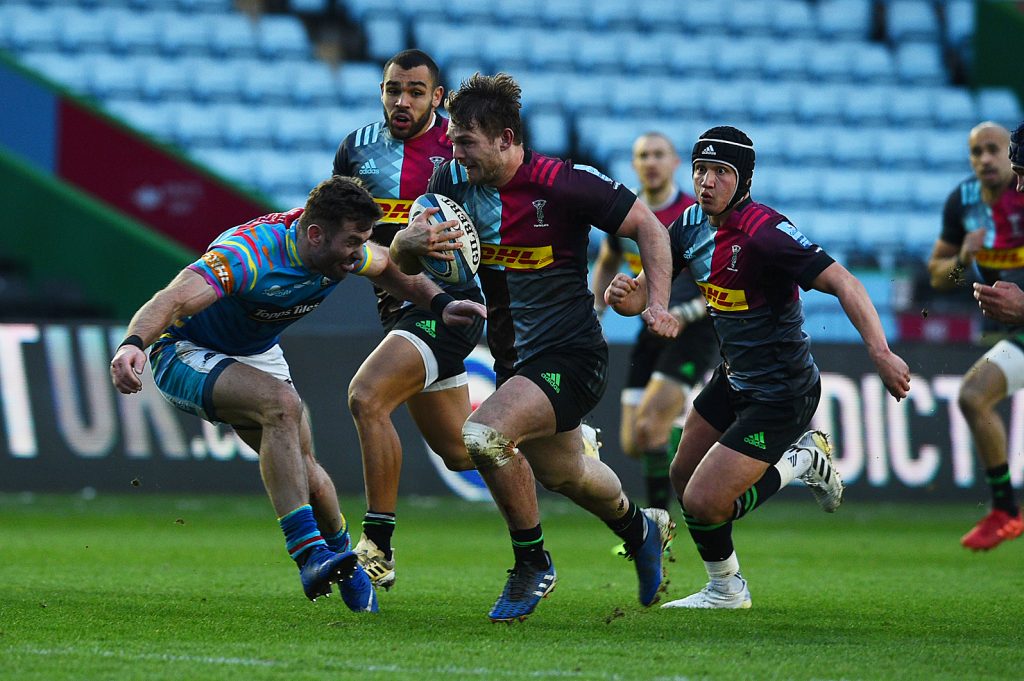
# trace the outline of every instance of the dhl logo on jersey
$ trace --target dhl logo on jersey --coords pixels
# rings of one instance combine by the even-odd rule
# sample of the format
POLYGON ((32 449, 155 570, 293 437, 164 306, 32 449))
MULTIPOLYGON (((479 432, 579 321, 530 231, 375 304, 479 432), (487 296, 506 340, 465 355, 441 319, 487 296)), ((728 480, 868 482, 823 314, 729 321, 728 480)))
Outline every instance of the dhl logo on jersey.
POLYGON ((535 247, 516 247, 484 243, 480 245, 483 253, 481 263, 485 265, 499 265, 511 269, 541 269, 553 263, 553 252, 551 246, 535 247))
POLYGON ((975 258, 979 266, 991 269, 1014 269, 1024 267, 1024 246, 1020 247, 1000 249, 981 249, 976 253, 975 258))
POLYGON ((642 270, 642 262, 639 254, 628 252, 624 254, 626 263, 634 277, 638 276, 642 270))
POLYGON ((413 202, 412 200, 398 199, 388 199, 374 198, 374 201, 382 211, 383 215, 379 222, 391 224, 400 224, 404 225, 408 223, 410 209, 413 202))
POLYGON ((713 284, 702 282, 697 282, 704 295, 707 302, 713 308, 724 311, 740 311, 750 309, 745 294, 743 290, 728 289, 717 286, 713 284))
POLYGON ((217 251, 209 251, 202 256, 202 260, 209 268, 220 284, 226 294, 232 293, 234 283, 233 278, 233 274, 224 254, 217 251))

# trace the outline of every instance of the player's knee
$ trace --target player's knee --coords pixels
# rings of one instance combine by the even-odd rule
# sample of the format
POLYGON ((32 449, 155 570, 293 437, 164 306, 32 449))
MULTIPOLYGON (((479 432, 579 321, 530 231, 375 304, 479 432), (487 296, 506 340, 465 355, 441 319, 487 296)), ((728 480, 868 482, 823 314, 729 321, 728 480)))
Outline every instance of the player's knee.
POLYGON ((683 506, 688 514, 701 524, 716 524, 729 520, 732 511, 731 504, 722 504, 718 498, 711 491, 688 486, 682 496, 683 506))
POLYGON ((462 432, 464 444, 473 463, 478 470, 485 470, 503 467, 515 456, 515 444, 498 431, 488 426, 468 420, 464 425, 462 432))
POLYGON ((475 469, 476 467, 464 446, 460 443, 458 450, 454 450, 444 453, 435 450, 442 460, 448 470, 454 472, 461 472, 475 469))
POLYGON ((390 413, 390 411, 384 411, 386 407, 379 392, 370 381, 365 381, 356 376, 350 383, 348 391, 348 405, 350 413, 355 420, 359 420, 383 413, 390 413))
POLYGON ((296 391, 288 385, 282 382, 270 396, 262 401, 259 410, 263 427, 288 426, 297 427, 304 416, 302 400, 296 391))
POLYGON ((958 405, 962 413, 969 418, 978 414, 986 410, 993 402, 984 391, 965 381, 961 386, 958 396, 958 405))

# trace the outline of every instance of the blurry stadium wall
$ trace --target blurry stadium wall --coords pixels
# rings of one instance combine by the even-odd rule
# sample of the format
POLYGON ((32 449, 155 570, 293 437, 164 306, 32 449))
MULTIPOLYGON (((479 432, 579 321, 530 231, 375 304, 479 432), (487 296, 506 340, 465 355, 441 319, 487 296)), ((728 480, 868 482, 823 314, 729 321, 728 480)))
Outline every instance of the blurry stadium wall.
POLYGON ((0 150, 9 150, 40 170, 71 184, 199 254, 225 228, 271 211, 270 203, 212 175, 170 149, 126 127, 65 90, 28 71, 0 51, 0 89, 6 102, 17 102, 17 106, 0 106, 0 150), (104 158, 101 168, 95 161, 104 158))
POLYGON ((98 201, 0 149, 0 205, 5 206, 9 226, 0 233, 0 252, 25 264, 32 284, 40 285, 57 277, 65 285, 74 285, 90 300, 117 317, 127 319, 158 289, 162 287, 194 257, 187 249, 115 211, 98 201), (104 257, 83 257, 83 254, 111 254, 104 257))
POLYGON ((974 66, 972 70, 972 83, 973 87, 1007 86, 1013 89, 1020 100, 1024 102, 1024 69, 1021 68, 1020 59, 1007 53, 1006 45, 1019 45, 1024 31, 1024 2, 976 2, 977 29, 974 34, 973 42, 974 54, 974 66))
MULTIPOLYGON (((260 492, 261 486, 255 456, 226 429, 219 429, 176 411, 158 394, 147 368, 143 393, 128 398, 115 393, 108 376, 108 360, 123 334, 123 326, 15 323, 0 325, 0 491, 76 491, 87 487, 102 491, 189 492, 260 492)), ((814 425, 836 435, 839 469, 850 485, 849 499, 934 500, 977 500, 984 499, 983 480, 972 455, 968 429, 955 403, 961 377, 979 353, 971 346, 912 344, 895 348, 913 367, 912 396, 899 404, 887 396, 861 345, 817 343, 813 352, 823 371, 823 398, 814 425)), ((298 389, 310 406, 318 455, 344 495, 362 493, 361 463, 355 430, 344 403, 348 380, 379 339, 377 333, 344 336, 295 331, 285 335, 284 344, 298 389)), ((629 492, 641 493, 639 465, 624 458, 617 445, 618 401, 629 347, 613 344, 609 390, 589 421, 604 428, 603 458, 619 471, 629 492)), ((426 453, 426 447, 404 409, 395 415, 405 452, 403 494, 444 494, 452 491, 426 453)), ((1015 485, 1020 486, 1024 475, 1024 393, 1003 405, 1010 435, 1010 465, 1015 485)))

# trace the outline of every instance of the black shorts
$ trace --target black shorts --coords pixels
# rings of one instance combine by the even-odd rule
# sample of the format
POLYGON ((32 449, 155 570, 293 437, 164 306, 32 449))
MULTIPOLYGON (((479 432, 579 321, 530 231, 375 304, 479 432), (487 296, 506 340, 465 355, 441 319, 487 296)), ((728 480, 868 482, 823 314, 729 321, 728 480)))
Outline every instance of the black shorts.
MULTIPOLYGON (((386 327, 387 332, 399 331, 413 335, 422 341, 431 351, 437 363, 437 382, 446 379, 463 374, 466 370, 464 360, 479 343, 484 327, 485 320, 478 318, 469 326, 450 326, 443 323, 439 317, 430 311, 414 306, 409 306, 401 311, 393 323, 386 327)), ((467 299, 483 302, 477 295, 467 299)))
POLYGON ((717 430, 723 433, 719 439, 720 443, 755 459, 774 464, 778 462, 784 452, 806 431, 819 403, 821 390, 820 380, 805 394, 788 401, 774 402, 762 402, 751 400, 732 389, 728 382, 723 365, 719 366, 706 386, 694 400, 693 408, 717 430))
POLYGON ((607 386, 608 349, 606 345, 596 348, 588 348, 545 352, 528 360, 509 373, 499 370, 497 381, 498 387, 512 376, 521 376, 529 379, 543 390, 554 408, 557 432, 571 431, 581 424, 582 420, 599 402, 607 386))
POLYGON ((707 317, 684 327, 683 331, 674 339, 667 339, 656 335, 644 327, 638 335, 631 353, 626 388, 644 388, 655 371, 687 388, 692 388, 720 358, 713 320, 707 317))

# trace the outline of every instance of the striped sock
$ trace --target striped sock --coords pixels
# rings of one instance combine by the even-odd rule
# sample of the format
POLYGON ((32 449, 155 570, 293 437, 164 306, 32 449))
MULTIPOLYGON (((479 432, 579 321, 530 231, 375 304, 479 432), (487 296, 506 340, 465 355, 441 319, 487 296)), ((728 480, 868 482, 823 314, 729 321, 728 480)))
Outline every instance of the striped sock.
POLYGON ((363 532, 384 554, 386 560, 392 560, 391 540, 396 526, 396 513, 377 512, 367 509, 362 522, 363 532))
POLYGON ((986 480, 990 487, 993 501, 992 505, 994 509, 1002 510, 1014 517, 1020 512, 1016 500, 1007 463, 1002 465, 986 469, 986 480))
POLYGON ((547 560, 544 554, 544 540, 543 533, 540 523, 536 527, 524 530, 509 530, 516 563, 523 563, 542 568, 547 568, 547 560))
POLYGON ((726 560, 734 551, 732 539, 732 521, 715 524, 704 524, 686 511, 680 502, 685 523, 693 541, 700 555, 705 562, 717 562, 726 560))
POLYGON ((286 539, 286 547, 292 559, 299 563, 300 567, 308 556, 307 551, 316 546, 327 546, 319 531, 310 504, 301 506, 278 519, 286 539))
POLYGON ((739 519, 762 504, 781 488, 781 476, 779 471, 775 466, 770 466, 756 483, 738 498, 734 502, 733 520, 739 519))
POLYGON ((341 553, 350 550, 351 542, 348 530, 347 522, 343 514, 341 516, 341 528, 337 533, 329 535, 324 534, 323 537, 329 549, 337 553, 341 553))

